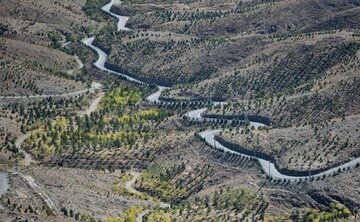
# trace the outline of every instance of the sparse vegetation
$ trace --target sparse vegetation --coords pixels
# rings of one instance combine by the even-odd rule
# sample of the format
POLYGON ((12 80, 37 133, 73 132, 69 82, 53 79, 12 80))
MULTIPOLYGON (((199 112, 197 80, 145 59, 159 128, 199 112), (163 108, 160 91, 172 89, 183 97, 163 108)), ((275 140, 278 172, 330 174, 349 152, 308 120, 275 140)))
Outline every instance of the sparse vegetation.
POLYGON ((87 15, 91 17, 93 19, 100 22, 104 22, 107 20, 105 19, 110 19, 110 16, 103 12, 101 9, 103 6, 110 2, 110 0, 86 0, 85 7, 84 5, 83 9, 87 15))
MULTIPOLYGON (((61 165, 65 164, 62 158, 69 158, 67 155, 73 156, 82 153, 91 156, 99 161, 112 157, 116 154, 118 149, 136 149, 139 141, 146 141, 156 135, 151 126, 162 120, 169 114, 164 110, 158 109, 138 110, 142 92, 138 90, 134 90, 127 88, 112 88, 104 97, 100 103, 98 111, 88 116, 83 117, 67 115, 53 122, 48 121, 38 127, 24 143, 24 148, 30 152, 38 159, 43 159, 50 155, 54 155, 59 156, 57 163, 61 165)), ((104 166, 93 166, 97 168, 104 166)), ((111 166, 115 168, 118 166, 111 166)))
POLYGON ((221 221, 224 220, 238 221, 250 219, 253 220, 259 220, 262 216, 268 204, 260 197, 256 197, 256 195, 247 190, 239 189, 216 191, 213 196, 197 197, 189 201, 186 201, 171 209, 157 209, 152 212, 146 217, 146 221, 151 222, 159 221, 163 222, 174 221, 190 221, 194 220, 198 221, 215 220, 221 221))
POLYGON ((331 174, 320 178, 300 179, 294 182, 265 175, 255 158, 225 151, 217 146, 214 148, 198 135, 205 130, 222 129, 216 140, 253 152, 255 156, 266 155, 283 170, 309 173, 334 166, 359 157, 359 120, 360 22, 359 3, 352 0, 310 0, 306 1, 284 0, 126 0, 112 6, 111 12, 129 17, 126 25, 130 31, 116 31, 115 18, 101 9, 111 0, 51 1, 0 1, 0 70, 0 96, 10 97, 0 101, 0 217, 10 221, 39 221, 134 222, 140 219, 145 222, 200 221, 357 221, 359 217, 359 166, 342 168, 331 174), (85 37, 96 36, 94 44, 107 53, 106 68, 132 76, 149 84, 130 83, 92 65, 98 56, 78 40, 85 37), (62 94, 88 88, 93 81, 102 83, 105 88, 76 96, 66 96, 59 98, 25 98, 26 95, 49 95, 62 94), (152 103, 144 99, 156 90, 156 84, 172 87, 162 93, 159 101, 152 103), (206 107, 207 111, 202 115, 207 118, 200 122, 184 116, 186 112, 206 107), (249 121, 267 122, 268 128, 251 126, 249 121), (213 106, 213 101, 227 101, 227 104, 213 106), (4 190, 8 183, 11 189, 4 190))
POLYGON ((154 165, 149 168, 147 173, 143 174, 137 181, 138 190, 143 191, 147 193, 151 196, 157 197, 166 202, 177 203, 182 200, 183 200, 193 193, 198 191, 202 189, 204 181, 211 173, 211 168, 208 166, 198 166, 194 169, 189 172, 185 170, 185 163, 173 166, 168 169, 162 169, 161 167, 154 165))

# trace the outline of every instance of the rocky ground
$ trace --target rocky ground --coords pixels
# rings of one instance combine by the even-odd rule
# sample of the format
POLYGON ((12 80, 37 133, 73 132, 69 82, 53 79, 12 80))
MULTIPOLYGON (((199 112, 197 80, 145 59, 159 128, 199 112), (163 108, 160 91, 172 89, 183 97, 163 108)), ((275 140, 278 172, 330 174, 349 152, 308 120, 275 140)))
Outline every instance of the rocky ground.
MULTIPOLYGON (((110 17, 100 9, 107 1, 43 1, 35 2, 25 1, 0 3, 0 50, 0 66, 4 68, 0 76, 5 83, 0 88, 5 95, 18 95, 67 92, 84 88, 93 80, 101 80, 107 92, 97 92, 75 98, 26 100, 26 102, 1 102, 0 123, 0 171, 8 175, 10 189, 1 198, 0 218, 10 221, 32 220, 37 221, 111 221, 117 220, 180 221, 261 221, 271 217, 277 217, 272 221, 283 221, 290 216, 295 222, 300 215, 313 216, 308 208, 314 208, 315 214, 331 215, 337 218, 355 218, 360 209, 359 168, 346 169, 327 178, 291 183, 287 181, 267 178, 257 163, 251 159, 225 153, 207 146, 196 134, 210 128, 224 128, 221 138, 256 152, 263 152, 274 157, 280 167, 292 170, 304 170, 326 168, 359 156, 359 60, 358 3, 354 1, 236 1, 212 0, 190 1, 132 0, 114 6, 111 11, 130 17, 127 26, 134 31, 117 33, 110 17), (211 108, 205 113, 241 119, 263 117, 269 120, 270 126, 264 129, 252 130, 232 125, 224 121, 194 123, 178 114, 201 107, 200 103, 181 107, 177 103, 149 104, 145 99, 152 89, 120 80, 93 67, 97 55, 78 41, 82 38, 94 33, 98 35, 95 43, 109 54, 109 65, 118 71, 127 72, 145 80, 175 87, 163 93, 162 97, 188 99, 200 98, 225 99, 230 103, 221 107, 211 108), (24 167, 23 154, 17 150, 22 147, 37 161, 24 167), (25 144, 17 145, 15 138, 24 133, 33 132, 25 144), (85 65, 81 68, 75 58, 75 53, 85 65)), ((4 177, 0 177, 0 185, 5 183, 4 177)))

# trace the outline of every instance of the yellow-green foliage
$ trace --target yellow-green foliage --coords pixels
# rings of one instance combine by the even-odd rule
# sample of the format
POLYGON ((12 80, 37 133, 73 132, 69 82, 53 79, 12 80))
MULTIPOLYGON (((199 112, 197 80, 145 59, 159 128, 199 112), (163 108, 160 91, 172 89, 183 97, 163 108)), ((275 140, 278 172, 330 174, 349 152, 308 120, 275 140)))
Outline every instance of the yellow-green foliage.
POLYGON ((130 208, 121 214, 119 218, 112 217, 108 217, 106 221, 109 222, 136 222, 136 218, 138 214, 142 212, 145 208, 141 206, 131 206, 130 208))
POLYGON ((306 211, 306 217, 308 220, 309 221, 315 222, 326 221, 332 221, 337 219, 348 218, 351 214, 350 210, 343 205, 338 203, 331 203, 330 206, 331 207, 330 211, 321 211, 317 209, 311 209, 309 207, 306 211))
MULTIPOLYGON (((127 115, 119 116, 117 119, 118 122, 122 124, 130 124, 132 125, 136 124, 145 123, 147 119, 148 120, 151 120, 159 118, 161 115, 165 115, 160 110, 156 109, 152 109, 150 110, 146 110, 140 111, 132 115, 127 115)), ((109 119, 106 120, 109 121, 109 119)))
POLYGON ((136 198, 144 200, 148 200, 150 197, 145 193, 138 193, 131 190, 126 189, 123 184, 114 184, 112 188, 113 188, 113 191, 119 193, 120 195, 136 197, 136 198))
POLYGON ((215 196, 217 199, 217 208, 220 209, 224 209, 228 208, 229 205, 234 206, 234 205, 237 206, 245 205, 245 203, 248 203, 254 201, 255 199, 250 191, 245 189, 231 189, 233 190, 224 191, 224 192, 220 194, 215 196))
POLYGON ((189 192, 186 188, 182 188, 181 186, 177 186, 173 179, 177 176, 181 175, 185 171, 185 166, 184 164, 172 166, 170 169, 163 168, 156 164, 153 164, 148 168, 146 173, 142 174, 137 180, 137 184, 139 184, 141 190, 145 191, 151 196, 157 197, 166 202, 175 202, 184 198, 188 196, 189 192))
POLYGON ((142 96, 142 92, 138 90, 133 90, 119 87, 119 88, 112 89, 111 91, 107 93, 105 97, 101 100, 100 109, 105 109, 114 110, 127 105, 133 105, 137 103, 141 98, 142 96))
POLYGON ((165 212, 165 211, 161 209, 156 209, 158 210, 153 210, 153 212, 146 217, 147 221, 150 222, 172 222, 170 214, 165 212))
POLYGON ((144 110, 139 112, 135 114, 135 118, 144 119, 154 119, 158 117, 158 116, 164 114, 158 109, 151 109, 149 110, 144 110))
MULTIPOLYGON (((159 221, 163 222, 174 221, 182 222, 193 221, 229 221, 230 217, 234 221, 246 221, 246 215, 253 216, 249 214, 252 212, 264 203, 263 199, 255 195, 248 190, 238 189, 217 192, 211 197, 208 196, 204 197, 196 197, 190 200, 182 202, 174 208, 166 209, 155 209, 146 217, 147 221, 159 221)), ((251 221, 256 221, 253 217, 251 221)))
POLYGON ((145 173, 140 177, 141 185, 147 190, 151 191, 152 194, 167 202, 182 198, 183 197, 187 195, 187 193, 186 189, 180 188, 178 188, 169 181, 165 180, 161 180, 160 178, 156 178, 152 177, 152 175, 148 173, 145 173))
POLYGON ((93 136, 102 139, 113 139, 120 138, 124 139, 125 138, 137 140, 136 139, 142 136, 140 135, 142 134, 134 132, 130 132, 122 131, 123 132, 119 132, 111 134, 95 134, 97 133, 90 134, 93 138, 93 136))
POLYGON ((122 183, 125 183, 131 181, 133 177, 132 175, 125 173, 121 175, 120 178, 119 178, 122 183))
POLYGON ((25 146, 37 143, 37 144, 41 144, 41 149, 36 152, 33 150, 31 151, 35 154, 41 152, 53 153, 56 150, 55 145, 59 145, 67 136, 65 134, 66 129, 69 125, 69 121, 68 120, 64 118, 60 118, 60 119, 56 121, 53 125, 49 124, 47 124, 51 126, 41 125, 37 130, 33 131, 31 136, 25 140, 25 146))
MULTIPOLYGON (((138 102, 143 94, 141 90, 122 88, 118 87, 111 90, 107 94, 101 101, 99 110, 90 116, 71 118, 71 117, 59 119, 52 124, 48 122, 38 128, 34 136, 26 141, 27 147, 35 155, 40 155, 46 153, 61 153, 66 152, 70 149, 82 147, 98 149, 97 148, 107 149, 105 148, 115 148, 131 146, 141 139, 146 140, 155 134, 151 130, 152 121, 159 120, 167 116, 167 112, 161 109, 139 110, 132 112, 132 107, 127 107, 138 102)), ((107 158, 108 154, 101 154, 100 158, 107 158)))
POLYGON ((140 193, 132 191, 133 190, 128 190, 125 188, 125 184, 133 178, 132 176, 126 173, 122 173, 115 181, 113 185, 113 189, 114 191, 124 195, 133 196, 134 196, 140 199, 148 199, 148 195, 144 193, 140 193))
POLYGON ((268 216, 264 218, 264 222, 292 222, 292 220, 290 219, 288 214, 283 215, 269 216, 268 216))
MULTIPOLYGON (((328 222, 337 221, 342 222, 349 221, 348 219, 352 214, 350 210, 343 205, 338 203, 331 203, 330 206, 330 210, 328 211, 322 211, 318 209, 308 208, 307 208, 304 213, 297 212, 291 217, 297 218, 299 218, 294 221, 318 222, 328 222)), ((287 215, 282 215, 268 216, 263 220, 266 222, 276 222, 291 221, 290 216, 286 214, 287 215)))

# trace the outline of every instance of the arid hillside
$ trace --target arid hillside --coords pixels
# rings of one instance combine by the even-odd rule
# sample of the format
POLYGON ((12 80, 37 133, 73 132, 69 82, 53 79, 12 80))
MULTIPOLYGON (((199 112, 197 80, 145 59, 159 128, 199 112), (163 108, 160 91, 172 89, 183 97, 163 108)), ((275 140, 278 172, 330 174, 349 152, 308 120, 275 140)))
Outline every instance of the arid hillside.
POLYGON ((335 221, 358 222, 360 214, 360 2, 356 0, 66 0, 19 0, 0 1, 0 221, 4 221, 135 222, 241 221, 248 222, 331 222, 335 221))
POLYGON ((145 29, 193 34, 200 36, 218 36, 220 37, 241 34, 284 34, 296 32, 325 31, 331 29, 339 29, 358 28, 357 22, 359 18, 359 2, 351 0, 343 0, 339 1, 335 0, 326 1, 322 0, 301 1, 293 0, 289 1, 277 0, 256 0, 252 1, 179 1, 175 3, 162 2, 163 4, 157 4, 151 1, 133 1, 135 4, 121 6, 113 9, 124 15, 131 15, 129 26, 135 29, 145 29))
POLYGON ((91 19, 91 15, 82 9, 87 6, 86 1, 32 1, 24 0, 22 1, 2 1, 0 4, 0 25, 1 29, 0 34, 1 41, 0 46, 0 55, 1 67, 0 76, 2 83, 0 89, 0 96, 42 94, 46 94, 50 95, 76 91, 86 88, 87 81, 81 70, 83 65, 79 59, 73 55, 77 53, 71 49, 72 45, 77 43, 78 40, 93 30, 99 29, 103 25, 100 23, 91 19))
MULTIPOLYGON (((304 77, 304 81, 309 81, 320 77, 311 73, 323 73, 339 63, 345 63, 350 52, 338 53, 339 47, 334 46, 357 42, 359 37, 356 31, 359 18, 355 15, 359 5, 354 1, 315 1, 254 1, 242 3, 214 1, 164 3, 141 1, 129 1, 133 4, 123 4, 113 7, 112 11, 129 17, 127 27, 134 29, 134 33, 126 33, 110 43, 106 36, 99 39, 98 44, 111 51, 109 63, 116 66, 120 70, 124 70, 145 79, 152 79, 164 85, 172 85, 188 83, 193 84, 212 79, 217 82, 221 80, 236 83, 242 82, 253 89, 252 81, 268 81, 260 76, 254 76, 250 73, 252 80, 234 79, 227 76, 235 70, 239 70, 240 78, 246 74, 241 71, 262 73, 266 70, 276 72, 276 68, 281 69, 289 63, 301 67, 308 67, 301 72, 308 72, 311 78, 304 77), (313 57, 314 64, 331 57, 330 61, 320 67, 315 67, 307 63, 313 57), (261 63, 267 63, 260 67, 256 66, 255 70, 244 70, 244 68, 261 63), (341 32, 334 36, 332 32, 341 32)), ((234 86, 222 93, 224 97, 236 96, 239 90, 247 91, 242 85, 234 86)), ((287 82, 287 78, 293 78, 294 73, 285 73, 283 82, 287 82)), ((203 88, 212 91, 214 86, 207 83, 203 88)), ((299 68, 292 67, 293 72, 300 72, 299 68)), ((196 84, 189 92, 199 88, 196 84)), ((350 50, 356 53, 357 46, 350 50)), ((258 84, 262 88, 267 91, 267 87, 258 84)), ((269 85, 273 86, 270 80, 269 85)), ((298 78, 303 78, 300 74, 298 78)))

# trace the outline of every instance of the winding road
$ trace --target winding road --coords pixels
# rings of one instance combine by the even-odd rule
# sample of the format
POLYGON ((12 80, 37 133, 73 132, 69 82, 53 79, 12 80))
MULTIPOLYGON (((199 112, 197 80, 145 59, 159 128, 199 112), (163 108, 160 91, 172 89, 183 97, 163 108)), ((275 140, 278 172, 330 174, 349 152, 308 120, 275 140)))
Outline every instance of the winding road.
MULTIPOLYGON (((258 160, 265 173, 269 176, 276 179, 285 179, 291 181, 297 181, 301 179, 305 179, 316 178, 333 174, 339 170, 344 168, 353 167, 360 163, 360 157, 352 160, 339 166, 335 167, 313 175, 305 176, 293 176, 280 173, 276 168, 274 164, 264 159, 255 156, 251 156, 238 152, 233 151, 230 149, 222 145, 217 141, 215 139, 215 135, 221 132, 221 128, 217 130, 209 130, 199 133, 200 137, 204 139, 210 146, 223 150, 230 153, 235 153, 240 155, 254 158, 258 160)), ((130 81, 143 84, 147 84, 137 79, 115 71, 105 68, 105 62, 107 61, 108 55, 103 51, 97 47, 93 45, 95 37, 90 37, 82 40, 83 43, 91 48, 97 52, 98 56, 98 60, 94 64, 98 69, 118 75, 124 77, 130 81)), ((112 0, 109 4, 105 5, 102 9, 118 19, 117 28, 118 26, 118 31, 125 31, 130 30, 125 27, 128 17, 119 16, 109 11, 114 4, 119 4, 122 2, 119 0, 112 0)), ((203 121, 209 118, 203 118, 202 115, 207 109, 207 108, 196 109, 185 114, 185 116, 193 120, 198 121, 203 121)), ((160 102, 159 98, 162 92, 166 87, 157 85, 158 91, 146 98, 151 102, 160 102)), ((256 128, 260 127, 265 125, 259 122, 250 122, 250 125, 256 128)), ((225 103, 212 102, 213 107, 214 106, 227 104, 225 103)))
MULTIPOLYGON (((60 94, 51 94, 35 95, 31 95, 11 96, 0 96, 0 99, 6 99, 4 100, 15 99, 20 99, 39 98, 50 98, 48 97, 57 98, 72 96, 80 95, 88 93, 92 93, 96 91, 97 90, 102 88, 102 84, 96 82, 92 82, 90 88, 73 92, 64 93, 60 94)), ((83 69, 84 65, 80 59, 76 54, 75 56, 75 60, 77 61, 78 65, 78 67, 73 70, 69 70, 67 73, 71 74, 75 72, 75 70, 83 69)))
POLYGON ((141 174, 141 173, 133 171, 129 172, 129 173, 132 177, 133 178, 129 181, 125 183, 125 188, 131 192, 138 194, 140 194, 140 192, 135 189, 134 186, 137 179, 141 174))
MULTIPOLYGON (((57 209, 55 205, 51 199, 42 188, 38 185, 33 177, 29 175, 26 175, 20 172, 11 172, 15 175, 17 175, 21 177, 34 192, 44 203, 48 210, 52 215, 58 215, 58 213, 57 209)), ((8 178, 8 173, 6 172, 0 172, 0 197, 6 193, 10 187, 9 185, 8 178)), ((4 209, 0 202, 0 210, 4 209)))
MULTIPOLYGON (((135 78, 134 78, 122 73, 114 71, 105 67, 105 64, 108 58, 108 56, 104 51, 97 47, 93 44, 95 37, 90 37, 82 39, 82 42, 87 46, 94 50, 95 50, 98 55, 98 59, 97 60, 94 64, 97 68, 103 71, 117 75, 122 77, 132 82, 139 83, 144 85, 148 85, 148 83, 146 83, 135 78)), ((131 30, 126 27, 125 26, 128 19, 127 17, 121 16, 115 14, 110 11, 111 7, 115 4, 121 4, 121 0, 111 0, 111 2, 106 5, 101 9, 114 17, 118 19, 117 27, 118 31, 129 31, 131 30)), ((159 98, 162 92, 166 89, 168 89, 168 87, 163 86, 155 84, 153 84, 157 86, 158 90, 154 93, 148 96, 147 99, 150 102, 160 102, 159 98)))
POLYGON ((31 155, 21 148, 22 143, 32 134, 32 132, 28 132, 30 133, 20 135, 16 140, 15 142, 15 146, 18 150, 24 154, 24 158, 23 162, 24 166, 27 166, 34 162, 33 157, 32 159, 31 155))
POLYGON ((96 111, 97 106, 100 104, 102 97, 103 99, 104 93, 100 93, 90 104, 88 108, 86 110, 82 111, 79 112, 79 116, 83 116, 87 115, 89 116, 95 111, 96 111))
POLYGON ((137 215, 136 220, 138 222, 142 222, 144 220, 143 217, 152 211, 149 209, 147 209, 141 212, 141 213, 137 215))
MULTIPOLYGON (((217 149, 225 150, 225 152, 238 154, 245 157, 249 157, 257 159, 265 173, 271 177, 277 179, 285 179, 291 181, 297 181, 301 179, 316 178, 333 174, 340 169, 352 167, 360 163, 360 158, 357 158, 341 165, 310 176, 292 176, 280 173, 276 168, 274 164, 269 161, 254 156, 250 156, 239 152, 234 151, 224 146, 215 140, 215 135, 219 134, 223 129, 217 129, 215 130, 209 130, 199 133, 200 137, 204 139, 207 144, 217 149)), ((147 85, 148 84, 137 79, 104 67, 108 57, 108 56, 104 51, 93 45, 95 37, 90 37, 82 40, 83 43, 97 52, 98 58, 94 65, 100 70, 124 77, 125 78, 130 81, 147 85)), ((51 212, 56 215, 58 213, 55 205, 48 195, 42 190, 31 176, 20 173, 19 174, 28 184, 44 201, 51 212)), ((82 90, 76 92, 54 95, 41 95, 19 96, 0 96, 0 99, 12 99, 35 98, 60 97, 71 96, 92 92, 103 87, 98 83, 93 83, 90 89, 82 90)), ((118 19, 117 27, 118 31, 125 31, 130 30, 125 27, 128 17, 119 16, 109 11, 114 4, 120 4, 121 0, 112 0, 101 9, 110 14, 114 17, 118 19)), ((202 117, 202 114, 207 111, 207 108, 196 109, 185 114, 186 117, 196 121, 202 121, 210 119, 202 117)), ((27 165, 31 164, 33 160, 29 154, 21 150, 21 145, 28 135, 27 133, 16 140, 16 147, 25 154, 24 164, 27 165)), ((9 188, 7 173, 0 172, 0 196, 4 194, 9 188)), ((161 94, 167 87, 154 84, 158 87, 158 90, 146 98, 150 102, 160 102, 159 97, 160 99, 161 94)), ((133 188, 135 181, 142 174, 135 172, 130 172, 133 177, 130 181, 125 184, 126 189, 136 193, 141 193, 133 188)), ((96 98, 85 113, 89 115, 89 114, 95 110, 101 98, 102 97, 96 98)), ((137 221, 142 221, 144 216, 152 210, 147 209, 137 216, 137 221)), ((250 125, 256 127, 265 126, 264 124, 256 122, 250 122, 250 125)), ((213 106, 222 105, 227 104, 225 103, 211 102, 213 106)), ((161 202, 161 207, 166 208, 171 206, 161 202)), ((83 63, 79 63, 80 67, 83 63)), ((0 210, 2 208, 0 204, 0 210)))
MULTIPOLYGON (((105 67, 105 62, 107 61, 108 55, 102 50, 94 45, 93 44, 95 37, 90 37, 82 40, 83 43, 87 46, 96 51, 98 55, 98 59, 97 60, 94 64, 100 70, 120 76, 132 82, 141 84, 148 85, 148 84, 137 79, 129 76, 125 74, 111 70, 105 67)), ((164 90, 168 88, 168 87, 156 85, 158 89, 156 92, 147 97, 148 102, 160 102, 159 98, 161 94, 164 90)), ((129 29, 124 29, 127 30, 129 29)))
MULTIPOLYGON (((135 184, 136 181, 139 176, 141 176, 141 173, 133 171, 130 171, 129 173, 132 177, 133 178, 129 181, 125 183, 125 188, 130 191, 134 193, 140 194, 141 192, 138 191, 134 188, 135 184)), ((161 208, 166 208, 170 207, 170 205, 166 203, 162 202, 159 203, 159 204, 161 208)))
POLYGON ((114 17, 118 19, 117 28, 118 31, 123 30, 129 30, 129 29, 125 27, 125 26, 127 22, 128 18, 124 16, 120 16, 116 14, 111 12, 111 7, 115 4, 121 4, 121 0, 111 0, 109 3, 102 7, 102 10, 108 13, 114 17))
MULTIPOLYGON (((310 178, 316 179, 314 178, 320 178, 324 176, 329 176, 339 171, 337 170, 351 167, 355 167, 360 161, 360 157, 336 167, 329 169, 317 174, 306 176, 292 176, 280 173, 276 168, 274 164, 269 161, 259 158, 255 156, 251 156, 241 153, 232 150, 224 146, 215 140, 215 135, 219 134, 223 130, 218 129, 216 130, 208 130, 200 133, 200 136, 205 140, 207 144, 215 148, 223 150, 226 152, 231 153, 240 154, 241 156, 254 158, 258 160, 262 168, 267 175, 275 179, 284 179, 289 180, 293 182, 310 178)), ((252 123, 255 127, 258 123, 252 123)))
MULTIPOLYGON (((28 132, 28 133, 18 136, 15 142, 15 146, 18 150, 24 154, 23 165, 26 166, 30 165, 30 164, 35 162, 35 161, 31 156, 31 155, 21 148, 22 143, 34 132, 28 132)), ((91 113, 95 111, 103 96, 103 93, 100 93, 99 96, 94 99, 89 105, 86 110, 82 111, 81 110, 78 114, 81 116, 88 115, 90 116, 91 113)), ((99 83, 100 87, 102 87, 101 83, 100 85, 99 83)))
MULTIPOLYGON (((57 208, 51 199, 42 188, 38 185, 33 177, 29 175, 26 175, 20 172, 12 172, 17 174, 25 180, 29 187, 33 189, 36 194, 43 200, 51 214, 56 215, 58 214, 57 208)), ((15 145, 18 150, 23 153, 25 157, 23 161, 23 166, 28 166, 36 161, 31 157, 31 155, 21 148, 22 143, 33 133, 29 132, 18 137, 15 142, 15 145)), ((9 188, 8 176, 8 172, 0 172, 0 197, 6 193, 9 188)), ((94 99, 86 110, 79 113, 79 115, 89 115, 96 110, 97 106, 100 102, 103 95, 102 92, 98 97, 94 99)), ((0 203, 0 211, 4 208, 0 203)), ((129 185, 129 189, 133 186, 129 185)), ((137 176, 134 181, 136 180, 137 176)))
MULTIPOLYGON (((129 173, 132 177, 133 178, 129 181, 125 183, 125 188, 131 192, 138 194, 142 194, 134 188, 135 183, 137 179, 141 174, 141 173, 133 171, 130 171, 129 173)), ((143 221, 143 217, 147 214, 151 212, 151 209, 145 209, 145 210, 141 212, 141 213, 137 215, 136 220, 138 222, 139 222, 143 221)), ((171 205, 163 202, 160 202, 159 205, 160 208, 169 208, 170 206, 171 205)))

